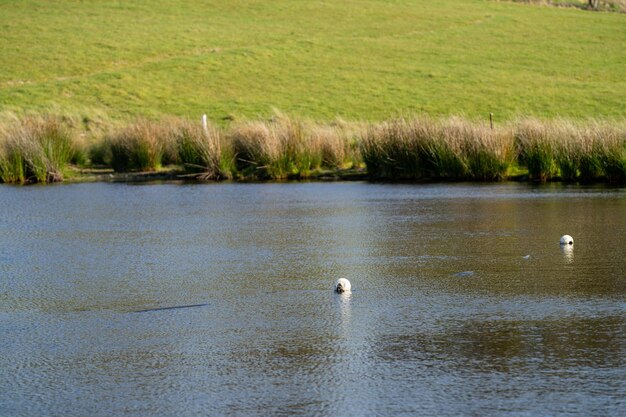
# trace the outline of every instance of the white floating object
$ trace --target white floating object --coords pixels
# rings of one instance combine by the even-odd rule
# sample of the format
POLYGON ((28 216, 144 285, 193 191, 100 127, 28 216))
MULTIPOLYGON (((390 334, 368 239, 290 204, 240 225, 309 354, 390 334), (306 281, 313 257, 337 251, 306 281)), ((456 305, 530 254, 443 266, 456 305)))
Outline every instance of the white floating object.
POLYGON ((526 255, 522 257, 524 258, 522 259, 526 259, 527 260, 531 258, 531 255, 526 255))
POLYGON ((573 238, 569 235, 563 235, 560 239, 560 245, 573 245, 574 243, 573 238))
POLYGON ((351 285, 349 281, 345 278, 340 278, 336 281, 335 286, 335 292, 340 293, 344 293, 344 292, 348 293, 351 292, 351 285))

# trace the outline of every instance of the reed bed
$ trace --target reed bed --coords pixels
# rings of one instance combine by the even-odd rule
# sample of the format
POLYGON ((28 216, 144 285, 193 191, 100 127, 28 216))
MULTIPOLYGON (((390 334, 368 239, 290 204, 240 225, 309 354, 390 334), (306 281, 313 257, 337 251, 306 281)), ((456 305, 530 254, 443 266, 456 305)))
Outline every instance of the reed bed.
POLYGON ((170 118, 158 121, 142 119, 107 127, 101 122, 95 127, 86 119, 43 116, 4 117, 0 119, 0 181, 8 183, 52 182, 64 180, 69 166, 110 168, 118 172, 155 171, 165 166, 175 166, 180 174, 204 180, 239 179, 282 179, 315 177, 324 173, 356 169, 373 179, 392 180, 449 180, 496 181, 516 177, 541 182, 555 180, 585 182, 603 180, 616 183, 626 183, 626 121, 589 121, 522 119, 492 127, 485 123, 458 117, 439 119, 427 117, 407 117, 376 123, 359 123, 340 120, 325 124, 278 114, 268 120, 244 121, 224 127, 181 118, 170 118))

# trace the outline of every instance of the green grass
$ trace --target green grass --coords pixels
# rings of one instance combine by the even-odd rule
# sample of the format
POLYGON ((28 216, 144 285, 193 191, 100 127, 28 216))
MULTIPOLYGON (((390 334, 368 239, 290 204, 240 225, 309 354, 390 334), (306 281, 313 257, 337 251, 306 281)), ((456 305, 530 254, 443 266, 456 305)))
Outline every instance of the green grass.
POLYGON ((322 1, 278 0, 269 2, 196 0, 176 1, 138 0, 133 2, 0 0, 0 111, 71 113, 88 117, 104 113, 117 120, 136 115, 157 119, 169 115, 197 118, 204 113, 220 124, 225 116, 253 119, 270 117, 274 107, 298 117, 329 120, 341 117, 351 120, 383 121, 405 112, 428 114, 435 117, 462 114, 471 118, 485 118, 494 111, 498 123, 521 116, 587 118, 608 118, 625 116, 626 14, 593 12, 572 8, 536 7, 518 3, 477 0, 370 0, 322 1))

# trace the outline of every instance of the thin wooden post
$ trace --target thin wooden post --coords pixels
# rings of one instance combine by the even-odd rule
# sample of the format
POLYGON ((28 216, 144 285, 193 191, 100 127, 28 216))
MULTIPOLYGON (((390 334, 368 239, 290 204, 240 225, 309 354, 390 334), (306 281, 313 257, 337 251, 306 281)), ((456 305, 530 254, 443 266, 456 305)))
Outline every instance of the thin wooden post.
POLYGON ((203 114, 202 119, 202 126, 204 131, 208 134, 208 130, 207 115, 205 114, 203 114))
POLYGON ((493 113, 490 113, 490 126, 492 130, 493 128, 493 113))

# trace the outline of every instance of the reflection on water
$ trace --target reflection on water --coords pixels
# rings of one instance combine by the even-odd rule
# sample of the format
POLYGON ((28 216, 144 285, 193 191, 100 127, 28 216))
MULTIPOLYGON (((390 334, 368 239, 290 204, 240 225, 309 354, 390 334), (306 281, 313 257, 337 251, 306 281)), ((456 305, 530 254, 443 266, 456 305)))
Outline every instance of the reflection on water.
POLYGON ((574 246, 570 245, 561 245, 561 251, 563 255, 563 257, 567 263, 572 263, 574 260, 574 246))
POLYGON ((540 372, 551 370, 561 371, 573 366, 604 367, 613 367, 618 368, 622 365, 623 349, 622 341, 616 337, 623 328, 623 319, 619 317, 603 317, 602 319, 580 318, 571 318, 567 320, 539 320, 526 322, 498 320, 474 320, 463 323, 454 323, 436 333, 430 332, 396 336, 382 340, 376 346, 385 347, 379 354, 384 359, 390 361, 404 361, 411 357, 421 361, 434 361, 443 356, 451 359, 447 364, 452 366, 449 372, 461 371, 466 372, 527 372, 530 368, 540 372))
POLYGON ((336 301, 340 313, 339 316, 339 320, 336 324, 343 330, 347 332, 351 324, 351 302, 352 292, 344 292, 335 296, 336 301))
POLYGON ((626 193, 623 189, 550 185, 533 187, 522 184, 472 185, 390 185, 355 183, 291 183, 273 184, 149 185, 91 184, 50 187, 0 187, 0 332, 0 383, 0 415, 404 415, 619 415, 625 407, 626 245, 626 193), (341 275, 350 278, 353 293, 335 294, 331 285, 341 275), (572 234, 577 246, 559 246, 560 235, 572 234))

